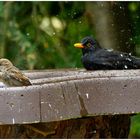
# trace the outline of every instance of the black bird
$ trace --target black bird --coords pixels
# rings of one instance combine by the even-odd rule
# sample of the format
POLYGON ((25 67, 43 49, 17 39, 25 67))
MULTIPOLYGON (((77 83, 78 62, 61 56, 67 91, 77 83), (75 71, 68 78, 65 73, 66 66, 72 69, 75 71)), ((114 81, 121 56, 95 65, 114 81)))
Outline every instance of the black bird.
POLYGON ((137 58, 133 56, 129 53, 120 52, 107 49, 103 48, 99 45, 98 41, 92 38, 92 37, 86 36, 88 37, 83 38, 81 42, 82 43, 77 43, 73 45, 78 48, 82 48, 82 52, 83 54, 82 58, 82 62, 84 66, 87 70, 102 70, 113 69, 111 70, 120 69, 140 69, 140 58, 137 58))

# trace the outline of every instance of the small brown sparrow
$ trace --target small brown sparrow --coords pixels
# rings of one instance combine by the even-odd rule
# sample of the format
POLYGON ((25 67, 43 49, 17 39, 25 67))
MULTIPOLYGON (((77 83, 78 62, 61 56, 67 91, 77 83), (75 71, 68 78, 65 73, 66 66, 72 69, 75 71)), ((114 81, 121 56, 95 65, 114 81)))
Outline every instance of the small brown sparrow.
POLYGON ((17 68, 7 59, 3 58, 1 58, 0 61, 0 70, 1 72, 0 77, 0 81, 4 83, 5 85, 9 87, 16 86, 25 86, 32 85, 28 77, 27 77, 17 68))

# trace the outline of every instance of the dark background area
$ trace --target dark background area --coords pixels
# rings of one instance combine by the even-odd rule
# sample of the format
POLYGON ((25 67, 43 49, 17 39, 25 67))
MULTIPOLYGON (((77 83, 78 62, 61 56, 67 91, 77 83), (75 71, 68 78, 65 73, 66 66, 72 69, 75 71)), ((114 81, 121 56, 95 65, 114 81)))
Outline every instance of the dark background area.
MULTIPOLYGON (((12 1, 8 2, 2 2, 1 0, 0 5, 0 57, 4 57, 10 59, 18 68, 23 69, 46 69, 69 68, 82 68, 81 59, 81 51, 74 48, 73 44, 80 41, 83 37, 91 35, 99 41, 102 47, 127 52, 140 57, 140 2, 75 2, 17 2, 12 1)), ((135 115, 137 116, 132 117, 132 122, 130 136, 132 138, 140 138, 140 115, 135 115)))

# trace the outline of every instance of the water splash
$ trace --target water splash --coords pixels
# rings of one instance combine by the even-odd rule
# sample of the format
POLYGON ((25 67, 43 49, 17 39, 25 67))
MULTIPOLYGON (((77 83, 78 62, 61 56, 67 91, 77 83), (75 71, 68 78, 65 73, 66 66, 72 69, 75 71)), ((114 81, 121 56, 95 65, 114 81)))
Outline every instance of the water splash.
POLYGON ((124 65, 124 68, 127 69, 129 67, 126 65, 124 65))

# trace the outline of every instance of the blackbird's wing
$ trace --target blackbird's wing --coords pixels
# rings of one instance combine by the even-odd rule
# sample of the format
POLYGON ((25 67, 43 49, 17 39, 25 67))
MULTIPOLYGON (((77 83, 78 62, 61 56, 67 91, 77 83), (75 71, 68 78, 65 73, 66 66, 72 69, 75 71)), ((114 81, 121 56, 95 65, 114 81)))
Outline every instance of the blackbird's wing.
POLYGON ((21 85, 26 86, 31 85, 31 83, 27 77, 15 67, 15 69, 14 67, 11 71, 13 72, 8 73, 9 78, 14 79, 12 80, 17 81, 17 83, 19 83, 21 85))
POLYGON ((83 58, 83 62, 86 69, 92 69, 90 70, 94 69, 98 70, 98 69, 102 70, 107 69, 133 69, 133 68, 135 69, 139 67, 140 69, 140 60, 139 60, 132 56, 126 53, 119 52, 115 51, 111 51, 106 49, 99 49, 99 50, 94 52, 94 54, 92 51, 92 54, 88 54, 84 56, 86 58, 83 58))
POLYGON ((88 70, 100 70, 111 69, 115 69, 114 65, 109 61, 108 60, 106 57, 93 54, 94 53, 91 54, 87 53, 89 54, 85 54, 82 58, 82 60, 84 67, 88 70))
MULTIPOLYGON (((90 56, 90 60, 88 59, 82 59, 84 67, 88 70, 102 70, 111 69, 115 69, 115 66, 110 62, 106 59, 103 59, 98 57, 94 58, 90 56)), ((82 57, 85 58, 87 57, 82 57)))

